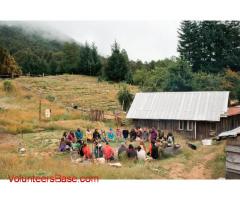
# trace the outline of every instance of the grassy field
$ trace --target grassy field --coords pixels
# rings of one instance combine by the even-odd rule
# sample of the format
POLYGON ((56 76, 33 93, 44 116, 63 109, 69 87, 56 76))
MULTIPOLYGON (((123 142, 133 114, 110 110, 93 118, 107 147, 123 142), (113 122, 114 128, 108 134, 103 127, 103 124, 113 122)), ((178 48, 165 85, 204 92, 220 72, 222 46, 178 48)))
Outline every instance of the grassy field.
MULTIPOLYGON (((117 101, 116 94, 120 88, 120 84, 110 84, 106 82, 98 82, 96 78, 84 76, 68 75, 33 78, 25 77, 19 78, 12 81, 15 91, 9 93, 3 92, 3 80, 0 80, 0 178, 8 178, 8 175, 21 175, 25 176, 38 175, 46 176, 58 174, 65 175, 86 176, 98 176, 104 179, 208 179, 224 177, 225 160, 224 151, 225 144, 223 142, 209 146, 202 146, 199 140, 195 142, 199 148, 195 151, 186 146, 187 140, 181 135, 175 134, 176 140, 182 147, 181 153, 175 156, 165 158, 157 161, 144 162, 138 162, 122 161, 122 168, 115 168, 107 165, 91 164, 75 164, 71 162, 69 153, 59 153, 57 150, 58 144, 64 130, 75 129, 80 127, 84 130, 87 128, 102 128, 106 130, 110 127, 116 128, 113 120, 111 117, 103 122, 91 122, 87 114, 78 110, 67 109, 72 103, 86 109, 94 108, 104 110, 106 114, 110 114, 115 110, 121 110, 120 106, 117 101), (51 108, 52 112, 52 119, 39 122, 38 118, 39 102, 40 96, 39 91, 41 91, 42 105, 42 111, 46 108, 51 108), (23 143, 27 150, 25 156, 19 155, 17 151, 19 143, 23 143), (22 135, 16 133, 24 133, 22 138, 22 135)), ((139 89, 133 86, 129 86, 132 93, 136 93, 139 89)), ((113 143, 112 146, 117 147, 120 143, 113 143)))
MULTIPOLYGON (((120 84, 110 84, 107 82, 100 82, 94 77, 71 75, 63 75, 61 76, 54 76, 34 78, 26 77, 19 78, 11 81, 15 88, 15 91, 9 93, 3 92, 3 80, 0 80, 0 130, 9 133, 19 133, 38 132, 39 128, 41 130, 71 129, 79 126, 84 129, 89 128, 99 127, 107 128, 104 126, 109 125, 113 126, 112 120, 109 120, 104 123, 94 123, 89 120, 89 115, 78 110, 66 109, 73 104, 85 109, 97 109, 104 110, 106 115, 111 114, 116 110, 121 110, 121 107, 118 102, 116 96, 121 86, 120 84), (39 123, 39 105, 40 95, 42 100, 42 111, 49 107, 52 112, 51 120, 39 123)), ((132 93, 136 93, 138 91, 138 87, 128 86, 132 93)), ((42 112, 42 118, 44 116, 42 112)))

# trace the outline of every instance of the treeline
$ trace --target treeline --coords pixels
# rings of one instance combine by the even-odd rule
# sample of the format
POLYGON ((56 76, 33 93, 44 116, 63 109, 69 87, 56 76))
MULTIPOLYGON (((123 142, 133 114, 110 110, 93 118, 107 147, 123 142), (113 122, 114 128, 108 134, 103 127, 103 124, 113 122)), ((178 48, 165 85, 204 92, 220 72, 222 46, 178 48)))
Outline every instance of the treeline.
POLYGON ((151 69, 143 67, 136 70, 133 74, 133 83, 139 85, 143 91, 199 91, 220 91, 224 90, 226 91, 230 91, 230 95, 231 99, 240 99, 240 73, 229 68, 227 68, 220 72, 214 74, 200 71, 198 72, 193 72, 191 67, 187 62, 182 60, 178 58, 172 58, 159 61, 154 63, 154 65, 151 69))

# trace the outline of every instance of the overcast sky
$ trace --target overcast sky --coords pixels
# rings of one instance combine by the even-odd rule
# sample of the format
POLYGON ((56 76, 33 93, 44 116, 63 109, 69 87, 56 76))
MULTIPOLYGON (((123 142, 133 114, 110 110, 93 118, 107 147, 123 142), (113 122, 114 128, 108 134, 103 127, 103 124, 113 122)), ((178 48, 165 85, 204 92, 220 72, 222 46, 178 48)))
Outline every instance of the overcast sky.
POLYGON ((96 45, 100 54, 106 56, 111 54, 111 46, 115 39, 120 45, 120 47, 126 49, 130 59, 135 60, 139 59, 143 61, 148 61, 161 59, 173 56, 177 56, 177 30, 179 27, 180 21, 55 21, 35 22, 37 21, 29 23, 33 24, 50 29, 56 30, 65 34, 82 43, 86 41, 91 42, 95 42, 96 45))

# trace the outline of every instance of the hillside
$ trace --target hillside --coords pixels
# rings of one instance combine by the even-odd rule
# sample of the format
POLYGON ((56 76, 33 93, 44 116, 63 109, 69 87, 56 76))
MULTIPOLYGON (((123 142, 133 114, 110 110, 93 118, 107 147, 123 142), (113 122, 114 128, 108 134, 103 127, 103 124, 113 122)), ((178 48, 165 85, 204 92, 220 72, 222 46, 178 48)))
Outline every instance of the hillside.
MULTIPOLYGON (((0 130, 13 133, 28 132, 34 132, 40 129, 47 130, 60 129, 64 130, 65 128, 74 129, 79 126, 83 128, 92 127, 100 123, 94 123, 90 122, 87 114, 81 111, 67 108, 72 106, 72 104, 84 109, 97 109, 104 110, 106 115, 111 114, 116 110, 122 110, 117 100, 116 95, 121 87, 119 84, 110 84, 107 82, 98 82, 97 78, 87 76, 75 75, 62 75, 60 76, 51 76, 35 78, 27 77, 23 77, 13 80, 12 82, 15 88, 15 91, 11 93, 7 93, 3 91, 3 80, 0 80, 0 123, 0 130), (40 93, 41 91, 42 107, 42 113, 46 108, 50 108, 52 112, 52 117, 50 121, 45 121, 40 124, 38 119, 39 115, 39 107, 40 93)), ((137 87, 129 86, 133 94, 138 91, 137 87)), ((113 123, 111 120, 106 123, 113 123)), ((100 126, 105 126, 103 122, 100 126)))
POLYGON ((53 75, 67 73, 71 74, 73 73, 78 74, 95 75, 99 75, 101 67, 101 59, 104 59, 98 55, 97 48, 94 44, 91 45, 87 43, 83 45, 68 37, 59 38, 60 32, 53 33, 49 31, 51 30, 46 30, 39 28, 32 29, 26 26, 9 25, 0 23, 0 48, 6 49, 14 58, 21 68, 24 74, 28 74, 28 73, 37 75, 42 74, 51 74, 53 75))

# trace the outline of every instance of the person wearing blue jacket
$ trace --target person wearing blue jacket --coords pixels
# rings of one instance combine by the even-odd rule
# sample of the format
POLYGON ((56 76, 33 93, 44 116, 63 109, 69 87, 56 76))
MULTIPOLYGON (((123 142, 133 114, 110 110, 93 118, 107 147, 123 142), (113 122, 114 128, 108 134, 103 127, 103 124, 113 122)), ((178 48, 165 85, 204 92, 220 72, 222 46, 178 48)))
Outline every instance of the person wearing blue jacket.
POLYGON ((108 133, 107 134, 107 140, 110 141, 114 141, 115 139, 115 135, 112 128, 110 128, 108 133))
POLYGON ((77 141, 79 141, 83 139, 83 134, 80 129, 79 127, 75 133, 75 135, 77 139, 77 141))

